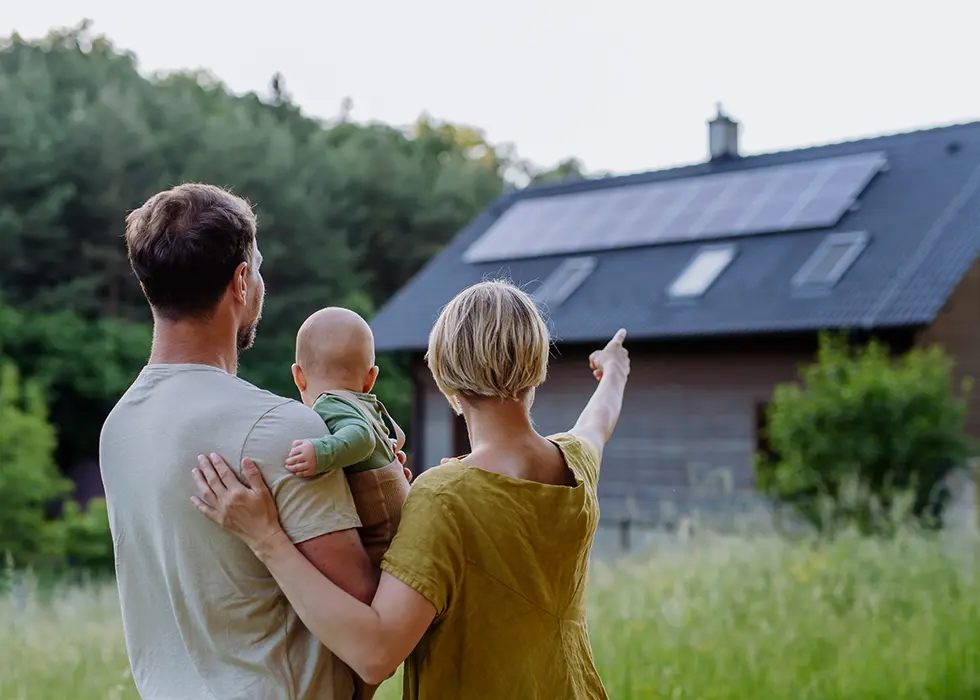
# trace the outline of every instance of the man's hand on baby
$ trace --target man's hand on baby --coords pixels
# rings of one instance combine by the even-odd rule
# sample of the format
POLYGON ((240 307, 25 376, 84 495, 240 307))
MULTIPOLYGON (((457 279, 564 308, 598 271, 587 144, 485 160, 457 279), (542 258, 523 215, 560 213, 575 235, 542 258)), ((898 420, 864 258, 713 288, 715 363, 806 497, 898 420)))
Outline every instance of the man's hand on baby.
POLYGON ((286 469, 292 473, 302 477, 313 477, 316 473, 316 456, 313 443, 309 440, 299 440, 294 442, 286 461, 286 469))

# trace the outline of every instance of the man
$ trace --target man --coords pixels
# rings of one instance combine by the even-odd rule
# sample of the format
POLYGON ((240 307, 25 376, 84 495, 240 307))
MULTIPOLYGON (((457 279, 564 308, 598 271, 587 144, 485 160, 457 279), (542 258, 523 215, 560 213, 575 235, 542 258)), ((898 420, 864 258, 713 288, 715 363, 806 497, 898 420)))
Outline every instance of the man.
POLYGON ((369 603, 377 580, 355 529, 360 525, 342 469, 309 480, 292 476, 283 466, 294 440, 321 436, 324 422, 303 404, 265 392, 236 377, 239 352, 252 345, 264 295, 254 216, 247 202, 217 187, 186 183, 154 196, 126 218, 128 256, 153 313, 154 333, 150 361, 107 418, 100 440, 100 459, 114 545, 125 635, 136 686, 144 700, 281 700, 349 700, 355 687, 351 672, 305 629, 270 575, 244 544, 194 513, 190 472, 200 454, 214 451, 237 463, 247 454, 258 464, 275 495, 284 529, 311 563, 340 587, 369 603))

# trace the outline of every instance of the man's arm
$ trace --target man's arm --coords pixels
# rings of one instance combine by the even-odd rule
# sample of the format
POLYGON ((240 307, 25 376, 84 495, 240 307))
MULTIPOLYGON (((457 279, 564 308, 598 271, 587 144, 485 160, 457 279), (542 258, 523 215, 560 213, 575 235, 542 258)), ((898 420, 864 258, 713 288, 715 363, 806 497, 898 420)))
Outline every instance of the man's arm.
POLYGON ((241 484, 222 457, 201 457, 193 475, 200 495, 192 500, 200 513, 243 539, 273 575, 292 606, 309 630, 363 679, 375 686, 386 680, 409 655, 437 615, 447 609, 458 587, 465 557, 456 521, 444 507, 436 494, 421 484, 412 490, 405 504, 401 526, 384 563, 385 571, 371 606, 359 602, 317 571, 281 529, 273 497, 256 466, 248 459, 241 464, 248 486, 241 484))
POLYGON ((321 573, 350 595, 366 603, 371 601, 377 588, 379 574, 372 566, 356 530, 360 523, 343 471, 335 470, 310 479, 294 476, 285 467, 285 461, 294 440, 316 437, 323 434, 323 421, 311 410, 296 401, 286 401, 268 412, 254 425, 244 444, 242 455, 250 457, 257 465, 268 483, 277 505, 283 530, 307 560, 321 573))
POLYGON ((318 571, 347 593, 365 604, 370 604, 376 592, 381 572, 373 567, 356 530, 348 529, 296 543, 297 549, 318 571))

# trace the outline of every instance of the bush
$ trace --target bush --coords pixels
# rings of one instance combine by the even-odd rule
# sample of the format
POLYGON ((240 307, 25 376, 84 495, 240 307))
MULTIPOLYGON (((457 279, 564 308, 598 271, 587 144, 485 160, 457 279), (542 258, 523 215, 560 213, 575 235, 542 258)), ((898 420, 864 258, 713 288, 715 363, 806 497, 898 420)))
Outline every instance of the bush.
POLYGON ((60 475, 54 460, 56 441, 55 430, 49 423, 40 388, 33 382, 22 382, 14 364, 0 360, 0 561, 10 562, 17 568, 61 569, 66 566, 92 572, 112 572, 114 559, 105 500, 93 500, 84 511, 75 501, 62 501, 71 491, 71 482, 60 475), (59 503, 62 509, 60 518, 51 518, 59 503))
POLYGON ((27 566, 59 558, 62 552, 58 535, 50 526, 47 509, 71 490, 71 484, 59 474, 54 462, 55 432, 47 420, 47 412, 38 387, 30 382, 22 383, 17 370, 11 362, 0 362, 0 555, 10 557, 16 566, 27 566))
POLYGON ((64 506, 61 519, 53 523, 59 534, 58 539, 62 549, 65 563, 74 570, 79 570, 89 573, 111 573, 114 569, 114 556, 106 503, 104 499, 92 499, 83 510, 76 501, 68 501, 64 506))
POLYGON ((851 347, 844 337, 823 336, 816 363, 801 371, 801 383, 778 386, 768 413, 768 436, 772 456, 757 459, 757 482, 760 489, 822 531, 831 532, 842 526, 854 526, 863 533, 881 533, 890 530, 895 516, 907 516, 929 526, 940 526, 943 508, 949 496, 944 479, 964 463, 969 451, 964 427, 966 401, 950 391, 953 363, 937 348, 915 349, 896 361, 882 345, 874 341, 860 348, 851 347))

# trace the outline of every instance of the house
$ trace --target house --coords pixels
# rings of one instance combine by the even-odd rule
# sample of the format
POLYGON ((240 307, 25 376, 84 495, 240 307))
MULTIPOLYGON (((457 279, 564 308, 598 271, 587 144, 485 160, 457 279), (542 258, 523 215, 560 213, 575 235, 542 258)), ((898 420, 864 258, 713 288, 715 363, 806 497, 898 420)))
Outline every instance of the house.
MULTIPOLYGON (((462 288, 489 277, 506 276, 532 292, 551 320, 557 344, 547 383, 537 393, 533 416, 544 432, 569 428, 595 385, 586 358, 621 326, 627 328, 633 369, 621 421, 605 455, 600 495, 604 519, 643 519, 668 525, 694 510, 721 513, 753 503, 753 453, 763 448, 764 409, 776 384, 795 379, 800 365, 813 359, 819 330, 846 330, 862 338, 874 333, 898 351, 939 342, 956 361, 960 375, 980 375, 980 122, 762 155, 742 156, 738 150, 739 124, 720 112, 709 124, 709 159, 703 163, 661 171, 544 186, 507 193, 481 214, 384 306, 373 320, 378 350, 413 352, 414 465, 425 466, 468 450, 465 428, 438 392, 423 362, 428 332, 441 307, 462 288)), ((970 433, 980 436, 980 412, 975 395, 969 418, 970 433)))

